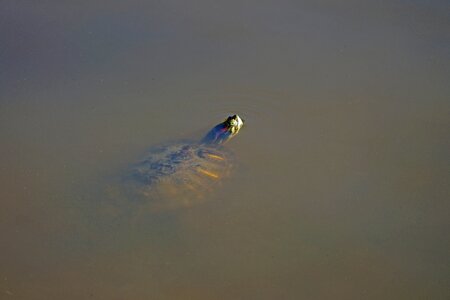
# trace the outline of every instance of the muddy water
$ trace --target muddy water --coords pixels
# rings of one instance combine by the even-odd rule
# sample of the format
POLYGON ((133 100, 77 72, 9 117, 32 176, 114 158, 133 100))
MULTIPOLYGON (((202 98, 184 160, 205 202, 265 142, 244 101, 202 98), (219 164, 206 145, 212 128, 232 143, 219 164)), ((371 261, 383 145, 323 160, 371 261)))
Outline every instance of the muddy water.
POLYGON ((400 1, 364 2, 357 1, 253 2, 218 4, 201 1, 127 1, 76 3, 68 1, 45 1, 39 4, 4 0, 0 5, 0 65, 0 299, 448 299, 449 261, 449 131, 450 25, 447 1, 400 1), (230 113, 239 113, 246 121, 246 128, 228 146, 237 154, 236 172, 200 206, 169 213, 140 215, 138 222, 127 206, 113 219, 98 208, 109 199, 104 187, 152 146, 172 140, 198 137, 230 113))

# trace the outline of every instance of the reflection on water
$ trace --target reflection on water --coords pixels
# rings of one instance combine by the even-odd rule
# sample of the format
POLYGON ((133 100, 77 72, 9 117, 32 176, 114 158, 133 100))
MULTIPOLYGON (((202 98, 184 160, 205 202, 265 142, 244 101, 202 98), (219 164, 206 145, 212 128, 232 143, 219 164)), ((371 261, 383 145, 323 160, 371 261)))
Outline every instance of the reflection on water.
POLYGON ((2 45, 0 79, 0 239, 0 298, 9 299, 332 299, 449 299, 448 177, 449 95, 449 6, 446 1, 366 3, 354 1, 256 2, 218 4, 180 1, 164 3, 134 0, 126 3, 103 3, 96 1, 78 5, 64 1, 37 4, 4 0, 0 10, 2 45), (104 188, 152 146, 179 139, 200 137, 214 124, 235 111, 247 121, 242 135, 228 144, 238 158, 238 167, 232 178, 213 191, 204 205, 160 214, 150 214, 133 223, 134 212, 123 206, 116 219, 109 217, 99 208, 108 198, 104 188))

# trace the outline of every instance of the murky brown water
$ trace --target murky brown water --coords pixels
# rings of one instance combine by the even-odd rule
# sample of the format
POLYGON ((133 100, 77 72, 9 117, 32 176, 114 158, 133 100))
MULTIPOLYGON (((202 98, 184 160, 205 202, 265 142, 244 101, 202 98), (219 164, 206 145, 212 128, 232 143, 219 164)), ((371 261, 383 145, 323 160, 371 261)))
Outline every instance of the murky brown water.
POLYGON ((449 299, 449 222, 450 34, 449 5, 446 1, 341 1, 262 1, 215 3, 204 1, 75 1, 42 1, 38 4, 6 0, 0 3, 0 202, 0 299, 449 299), (247 119, 246 129, 229 144, 239 159, 238 172, 203 205, 167 214, 150 215, 137 222, 127 222, 130 212, 117 220, 101 217, 97 207, 108 198, 102 193, 105 182, 140 157, 148 147, 179 138, 200 136, 210 127, 234 111, 247 119))

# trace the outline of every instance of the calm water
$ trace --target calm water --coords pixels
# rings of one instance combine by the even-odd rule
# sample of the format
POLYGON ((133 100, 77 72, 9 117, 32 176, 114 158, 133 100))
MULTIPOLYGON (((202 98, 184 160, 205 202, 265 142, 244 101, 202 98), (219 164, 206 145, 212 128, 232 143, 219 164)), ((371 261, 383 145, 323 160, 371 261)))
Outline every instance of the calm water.
POLYGON ((239 1, 219 4, 204 1, 37 1, 0 1, 0 299, 450 299, 449 143, 450 126, 450 6, 447 1, 239 1), (246 129, 228 145, 238 156, 237 172, 202 205, 170 213, 150 214, 137 219, 124 207, 120 218, 109 218, 98 208, 108 199, 104 188, 151 146, 180 138, 198 137, 230 113, 240 113, 246 120, 246 129))

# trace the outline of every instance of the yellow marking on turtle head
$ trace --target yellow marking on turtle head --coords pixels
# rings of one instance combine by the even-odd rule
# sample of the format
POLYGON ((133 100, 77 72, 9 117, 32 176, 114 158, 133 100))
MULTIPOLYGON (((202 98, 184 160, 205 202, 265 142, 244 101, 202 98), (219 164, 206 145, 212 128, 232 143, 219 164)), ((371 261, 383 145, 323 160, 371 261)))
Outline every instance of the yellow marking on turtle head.
POLYGON ((196 169, 201 173, 203 174, 211 177, 217 179, 219 178, 219 175, 216 174, 202 169, 200 168, 196 169))
POLYGON ((207 154, 208 157, 219 160, 223 160, 225 159, 221 156, 213 154, 207 154))

